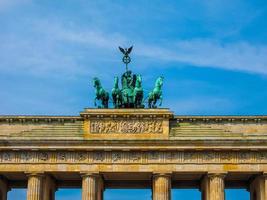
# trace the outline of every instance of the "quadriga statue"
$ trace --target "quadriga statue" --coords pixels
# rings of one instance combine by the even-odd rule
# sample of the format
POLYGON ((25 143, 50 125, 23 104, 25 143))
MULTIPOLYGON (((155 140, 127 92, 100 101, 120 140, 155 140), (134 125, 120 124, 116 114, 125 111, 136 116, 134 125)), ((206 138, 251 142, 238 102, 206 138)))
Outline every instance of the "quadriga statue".
MULTIPOLYGON (((127 68, 121 77, 121 89, 119 86, 119 78, 117 77, 114 78, 114 86, 111 93, 112 97, 112 101, 114 108, 144 108, 144 94, 142 86, 142 79, 141 75, 137 75, 132 73, 132 71, 128 69, 128 64, 132 61, 129 55, 134 47, 132 46, 129 48, 125 48, 119 47, 120 51, 124 54, 122 60, 127 68)), ((99 108, 108 108, 109 102, 109 93, 104 90, 98 77, 93 79, 95 90, 95 95, 94 104, 99 108), (102 103, 99 105, 97 105, 97 99, 102 103)), ((160 100, 159 106, 161 106, 163 97, 162 98, 162 93, 163 77, 161 76, 156 80, 154 89, 151 91, 146 99, 148 100, 148 108, 157 108, 157 104, 158 100, 160 100)))

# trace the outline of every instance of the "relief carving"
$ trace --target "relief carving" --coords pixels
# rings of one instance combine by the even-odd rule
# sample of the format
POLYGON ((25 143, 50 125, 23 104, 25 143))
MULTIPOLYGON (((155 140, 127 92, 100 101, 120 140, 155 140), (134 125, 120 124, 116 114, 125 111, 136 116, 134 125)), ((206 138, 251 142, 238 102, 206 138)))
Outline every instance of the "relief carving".
POLYGON ((79 162, 84 161, 87 159, 87 154, 82 152, 79 152, 77 155, 77 159, 79 162))
POLYGON ((132 161, 136 162, 141 160, 141 154, 138 152, 131 152, 129 156, 129 159, 132 161))
POLYGON ((112 152, 112 161, 114 162, 118 161, 122 159, 122 154, 119 152, 112 152))
POLYGON ((198 157, 198 153, 196 152, 185 152, 184 154, 184 158, 186 162, 193 162, 197 161, 198 157))
POLYGON ((160 159, 159 152, 149 152, 148 156, 149 160, 159 160, 160 159))
POLYGON ((32 158, 31 153, 27 152, 22 152, 21 155, 21 160, 26 161, 28 161, 32 158))
POLYGON ((104 152, 94 152, 93 160, 94 159, 96 161, 103 161, 105 159, 105 155, 104 152))
POLYGON ((66 156, 65 152, 59 152, 58 155, 58 160, 61 161, 66 161, 66 156))
POLYGON ((109 152, 101 151, 94 151, 89 153, 85 151, 83 152, 75 152, 69 151, 63 152, 48 152, 43 151, 37 152, 25 151, 19 152, 6 151, 0 152, 1 164, 10 163, 25 163, 23 162, 32 163, 44 162, 49 163, 82 163, 87 164, 100 163, 130 163, 151 164, 155 163, 174 164, 184 163, 191 164, 212 164, 237 163, 235 164, 244 163, 249 163, 254 164, 267 163, 267 152, 263 151, 259 152, 249 152, 251 151, 235 152, 229 151, 225 152, 203 151, 199 152, 191 151, 148 151, 144 152, 136 151, 131 151, 127 152, 123 151, 113 151, 109 152))
POLYGON ((222 152, 220 157, 222 161, 223 160, 226 161, 231 161, 232 157, 232 153, 228 152, 222 152))
POLYGON ((3 153, 3 160, 6 161, 11 161, 11 154, 9 153, 3 153))
POLYGON ((203 155, 203 160, 208 161, 213 161, 215 158, 216 157, 214 153, 210 152, 207 152, 207 153, 203 155))
POLYGON ((42 161, 47 161, 48 159, 48 153, 44 152, 41 152, 39 155, 39 159, 42 161))
POLYGON ((92 133, 113 134, 119 134, 126 133, 130 134, 147 133, 151 133, 149 134, 156 133, 161 133, 163 132, 163 128, 162 121, 160 120, 110 120, 93 120, 92 122, 91 120, 90 131, 92 133))

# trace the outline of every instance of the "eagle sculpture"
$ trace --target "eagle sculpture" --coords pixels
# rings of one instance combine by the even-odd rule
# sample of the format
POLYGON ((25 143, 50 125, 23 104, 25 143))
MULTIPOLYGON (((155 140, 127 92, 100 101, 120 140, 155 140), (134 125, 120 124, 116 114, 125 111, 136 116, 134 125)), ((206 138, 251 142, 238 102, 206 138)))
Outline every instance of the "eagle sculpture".
POLYGON ((126 56, 128 56, 131 52, 133 48, 133 46, 132 46, 129 48, 123 48, 119 46, 119 50, 126 56))

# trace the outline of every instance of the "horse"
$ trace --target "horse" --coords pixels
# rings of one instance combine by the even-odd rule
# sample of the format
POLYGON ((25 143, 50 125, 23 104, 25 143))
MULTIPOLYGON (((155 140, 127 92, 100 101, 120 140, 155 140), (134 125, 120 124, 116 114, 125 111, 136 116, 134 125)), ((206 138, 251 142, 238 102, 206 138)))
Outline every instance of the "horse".
POLYGON ((122 97, 121 90, 119 88, 119 79, 120 78, 116 77, 114 79, 114 86, 112 90, 112 94, 113 104, 115 108, 119 108, 121 106, 122 102, 122 97))
POLYGON ((98 106, 98 108, 108 108, 109 94, 109 93, 105 91, 101 85, 101 83, 99 79, 98 78, 94 78, 93 80, 95 91, 95 96, 96 94, 94 101, 94 105, 97 106, 97 105, 96 101, 99 100, 101 101, 101 106, 98 106))
POLYGON ((142 108, 145 106, 141 103, 143 103, 143 96, 142 81, 142 77, 139 75, 137 75, 136 78, 134 90, 133 92, 134 96, 134 104, 135 108, 142 108))
POLYGON ((148 100, 148 107, 151 108, 157 108, 156 104, 159 99, 160 101, 159 106, 163 105, 162 104, 163 97, 162 96, 162 90, 161 90, 163 83, 163 77, 161 76, 159 77, 158 77, 155 83, 155 86, 153 90, 149 93, 148 100))

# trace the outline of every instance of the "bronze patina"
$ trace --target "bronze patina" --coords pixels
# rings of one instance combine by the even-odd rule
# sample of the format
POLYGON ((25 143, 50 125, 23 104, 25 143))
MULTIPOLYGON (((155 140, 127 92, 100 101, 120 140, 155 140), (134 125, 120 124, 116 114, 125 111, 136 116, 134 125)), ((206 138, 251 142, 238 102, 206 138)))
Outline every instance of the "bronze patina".
MULTIPOLYGON (((119 49, 123 54, 122 60, 126 67, 126 71, 122 74, 121 79, 121 90, 119 84, 119 78, 117 75, 114 79, 114 86, 111 93, 112 95, 112 102, 114 108, 145 108, 144 101, 144 92, 142 86, 142 76, 138 74, 133 74, 131 70, 128 69, 128 65, 131 61, 130 54, 133 48, 133 45, 129 48, 125 48, 119 47, 119 49)), ((94 86, 96 89, 95 105, 99 108, 108 108, 109 94, 102 87, 99 79, 94 77, 94 86), (96 105, 96 100, 100 101, 101 105, 96 105)), ((162 103, 162 93, 163 77, 159 77, 156 81, 155 88, 151 91, 146 99, 148 99, 148 108, 156 108, 158 100, 160 100, 159 107, 162 103)))

